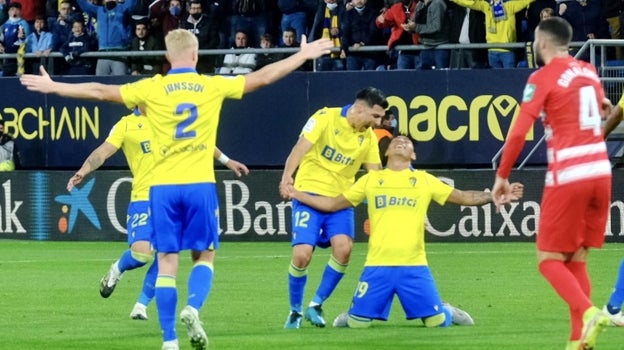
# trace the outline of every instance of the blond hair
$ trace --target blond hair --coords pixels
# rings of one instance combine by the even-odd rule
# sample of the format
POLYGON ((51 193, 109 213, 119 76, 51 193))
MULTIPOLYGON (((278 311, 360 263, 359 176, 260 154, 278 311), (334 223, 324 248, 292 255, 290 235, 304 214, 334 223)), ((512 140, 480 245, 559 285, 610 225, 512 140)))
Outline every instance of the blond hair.
POLYGON ((176 29, 169 31, 165 37, 165 43, 168 55, 174 57, 180 56, 198 50, 198 41, 195 35, 189 31, 184 29, 176 29))

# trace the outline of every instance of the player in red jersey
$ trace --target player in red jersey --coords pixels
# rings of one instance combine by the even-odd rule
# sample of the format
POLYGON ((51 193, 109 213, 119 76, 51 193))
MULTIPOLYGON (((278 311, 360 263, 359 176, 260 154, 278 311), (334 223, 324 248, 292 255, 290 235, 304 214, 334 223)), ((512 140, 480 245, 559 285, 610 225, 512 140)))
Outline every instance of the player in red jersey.
POLYGON ((543 194, 537 239, 539 271, 569 307, 571 322, 571 333, 566 349, 593 349, 598 335, 610 321, 599 308, 594 306, 589 298, 591 286, 586 264, 589 248, 600 248, 603 243, 611 196, 611 166, 602 134, 601 121, 611 108, 611 104, 606 98, 594 66, 575 59, 568 54, 572 31, 571 26, 562 18, 551 18, 540 22, 535 31, 534 51, 539 64, 544 66, 531 75, 524 90, 520 113, 507 137, 501 161, 492 190, 492 195, 497 208, 509 202, 510 194, 509 176, 513 165, 524 146, 526 134, 537 119, 542 118, 547 141, 548 166, 543 194))

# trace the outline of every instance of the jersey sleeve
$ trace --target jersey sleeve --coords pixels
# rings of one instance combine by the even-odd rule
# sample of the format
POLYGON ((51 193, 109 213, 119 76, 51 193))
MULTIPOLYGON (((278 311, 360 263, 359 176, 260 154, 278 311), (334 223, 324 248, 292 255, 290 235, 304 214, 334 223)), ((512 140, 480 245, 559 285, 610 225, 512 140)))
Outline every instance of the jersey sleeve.
POLYGON ((545 99, 548 95, 548 85, 544 83, 538 74, 534 73, 530 76, 523 93, 523 100, 520 109, 520 113, 511 127, 506 139, 501 160, 497 174, 501 177, 506 179, 508 178, 515 163, 525 144, 525 138, 527 133, 542 111, 545 99))
POLYGON ((111 129, 108 136, 105 141, 113 145, 117 148, 121 148, 123 141, 125 137, 125 133, 127 129, 127 117, 124 117, 116 123, 111 129))
POLYGON ((321 109, 311 116, 306 123, 303 128, 300 135, 312 143, 316 143, 316 142, 321 136, 323 132, 326 128, 328 124, 329 120, 329 115, 326 109, 321 109))
POLYGON ((428 187, 430 191, 432 200, 441 205, 445 204, 448 198, 454 189, 453 187, 448 185, 440 180, 434 176, 430 174, 425 172, 425 177, 428 187))
POLYGON ((244 91, 245 83, 245 79, 244 75, 229 76, 215 75, 216 76, 207 77, 207 79, 212 79, 211 86, 217 86, 221 90, 224 97, 231 99, 242 99, 244 91))
POLYGON ((156 75, 156 76, 149 78, 142 79, 138 81, 131 83, 125 84, 120 87, 120 92, 123 101, 126 107, 130 109, 134 109, 138 106, 144 103, 147 98, 147 95, 151 90, 156 82, 160 81, 162 77, 161 75, 156 75))
POLYGON ((366 195, 365 191, 368 180, 370 176, 370 173, 367 173, 359 178, 351 187, 342 194, 354 207, 361 203, 365 199, 366 195))

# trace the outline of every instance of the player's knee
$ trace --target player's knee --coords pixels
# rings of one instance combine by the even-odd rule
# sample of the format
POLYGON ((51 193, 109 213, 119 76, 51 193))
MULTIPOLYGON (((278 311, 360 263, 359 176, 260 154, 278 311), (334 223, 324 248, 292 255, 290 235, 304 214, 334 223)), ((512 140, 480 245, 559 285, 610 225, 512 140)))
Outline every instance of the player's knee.
POLYGON ((449 316, 444 310, 444 312, 431 316, 424 318, 423 319, 423 320, 425 327, 429 328, 436 327, 446 327, 450 325, 452 321, 450 314, 449 316))
POLYGON ((351 315, 349 315, 347 322, 348 327, 351 328, 366 328, 370 327, 372 323, 372 319, 368 318, 351 315))

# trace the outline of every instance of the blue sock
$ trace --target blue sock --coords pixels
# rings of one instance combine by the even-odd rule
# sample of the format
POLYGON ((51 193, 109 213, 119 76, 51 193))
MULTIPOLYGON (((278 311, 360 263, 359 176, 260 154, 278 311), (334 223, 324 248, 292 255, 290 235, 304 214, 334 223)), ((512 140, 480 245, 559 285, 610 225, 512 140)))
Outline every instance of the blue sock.
POLYGON ((121 256, 118 263, 118 267, 121 273, 126 271, 138 268, 144 266, 148 260, 145 260, 144 254, 134 253, 134 255, 130 249, 127 249, 121 256))
POLYGON ((211 289, 213 277, 213 267, 212 263, 206 262, 198 262, 193 267, 190 273, 188 281, 188 299, 187 304, 198 310, 200 310, 202 306, 209 294, 211 289))
POLYGON ((162 332, 163 332, 163 340, 168 341, 177 339, 176 330, 175 328, 176 324, 177 290, 175 277, 170 275, 158 275, 155 288, 156 303, 158 312, 158 316, 162 332))
POLYGON ((618 271, 618 275, 615 286, 608 303, 607 307, 610 313, 615 314, 621 310, 622 305, 624 302, 624 259, 620 262, 620 266, 618 271))
POLYGON ((319 286, 312 300, 313 303, 317 304, 321 304, 329 297, 343 277, 348 265, 346 264, 341 264, 332 256, 331 256, 326 266, 319 286))
POLYGON ((154 297, 155 293, 155 288, 156 280, 158 272, 158 266, 157 259, 154 260, 149 268, 146 273, 144 279, 142 291, 139 297, 138 302, 146 306, 148 306, 151 301, 154 297))
POLYGON ((302 312, 302 306, 305 286, 307 281, 307 268, 303 268, 301 269, 294 266, 292 261, 289 268, 288 276, 288 280, 290 303, 290 307, 292 311, 302 312))
POLYGON ((453 318, 452 317, 452 311, 447 308, 443 306, 442 308, 445 315, 445 319, 444 323, 439 326, 441 327, 448 327, 452 325, 453 318))

